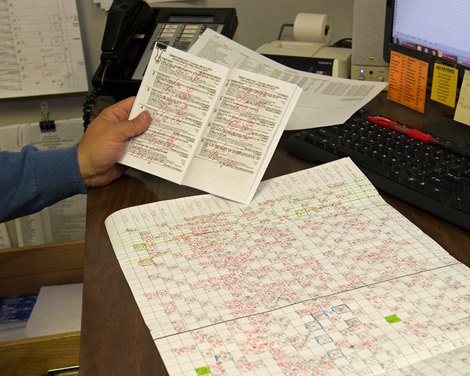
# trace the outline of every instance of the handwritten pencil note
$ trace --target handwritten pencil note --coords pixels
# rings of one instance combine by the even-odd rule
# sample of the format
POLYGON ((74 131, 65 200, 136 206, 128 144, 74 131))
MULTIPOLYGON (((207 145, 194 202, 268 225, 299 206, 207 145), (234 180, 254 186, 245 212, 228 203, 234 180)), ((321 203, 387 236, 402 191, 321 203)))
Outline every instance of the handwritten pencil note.
POLYGON ((470 126, 470 74, 468 70, 466 70, 464 76, 461 87, 460 92, 459 98, 454 117, 454 120, 470 126))
POLYGON ((2 64, 0 72, 0 98, 11 98, 40 95, 71 93, 76 92, 84 92, 88 90, 85 62, 76 4, 75 0, 0 0, 0 52, 2 56, 2 64))
POLYGON ((293 84, 239 69, 230 69, 218 64, 170 47, 161 48, 156 44, 130 116, 134 117, 143 110, 148 110, 152 116, 151 128, 144 134, 130 141, 121 163, 147 172, 177 183, 189 186, 242 203, 249 203, 254 195, 302 89, 293 84))
POLYGON ((105 223, 115 253, 141 312, 170 375, 388 375, 410 374, 437 375, 456 358, 461 369, 454 374, 469 374, 470 323, 469 310, 470 269, 453 258, 436 243, 385 202, 359 169, 348 158, 263 182, 250 207, 208 195, 165 201, 124 209, 109 216, 105 223))

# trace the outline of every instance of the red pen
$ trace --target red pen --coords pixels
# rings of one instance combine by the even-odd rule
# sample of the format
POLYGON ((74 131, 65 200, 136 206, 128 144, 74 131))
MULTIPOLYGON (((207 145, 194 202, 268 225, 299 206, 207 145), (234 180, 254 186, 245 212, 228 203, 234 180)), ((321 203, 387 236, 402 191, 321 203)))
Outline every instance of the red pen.
POLYGON ((386 127, 406 135, 414 139, 416 139, 429 144, 439 144, 439 141, 437 139, 430 135, 415 129, 412 129, 397 123, 396 122, 381 116, 371 116, 371 115, 366 118, 374 124, 386 127))

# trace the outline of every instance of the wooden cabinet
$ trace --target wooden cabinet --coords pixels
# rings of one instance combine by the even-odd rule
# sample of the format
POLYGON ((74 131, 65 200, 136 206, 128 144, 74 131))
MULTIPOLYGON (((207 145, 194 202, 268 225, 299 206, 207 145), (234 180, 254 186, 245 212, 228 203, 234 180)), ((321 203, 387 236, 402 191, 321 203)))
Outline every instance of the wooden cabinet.
MULTIPOLYGON (((0 250, 0 296, 9 296, 38 293, 42 286, 57 285, 83 282, 84 241, 78 241, 69 243, 44 245, 0 250)), ((79 364, 79 354, 80 332, 71 332, 31 338, 0 342, 0 374, 12 376, 38 376, 47 374, 48 370, 62 367, 75 366, 79 364)))

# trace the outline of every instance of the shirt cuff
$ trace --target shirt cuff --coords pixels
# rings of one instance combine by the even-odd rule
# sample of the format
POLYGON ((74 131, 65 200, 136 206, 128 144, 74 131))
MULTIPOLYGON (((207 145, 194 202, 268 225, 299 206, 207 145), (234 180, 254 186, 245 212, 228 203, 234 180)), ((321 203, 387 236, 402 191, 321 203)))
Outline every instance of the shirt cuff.
POLYGON ((69 147, 61 149, 44 151, 36 151, 35 156, 34 167, 37 186, 42 188, 40 190, 48 193, 44 196, 54 197, 55 201, 80 193, 87 193, 87 189, 81 176, 78 161, 78 146, 74 145, 69 147))

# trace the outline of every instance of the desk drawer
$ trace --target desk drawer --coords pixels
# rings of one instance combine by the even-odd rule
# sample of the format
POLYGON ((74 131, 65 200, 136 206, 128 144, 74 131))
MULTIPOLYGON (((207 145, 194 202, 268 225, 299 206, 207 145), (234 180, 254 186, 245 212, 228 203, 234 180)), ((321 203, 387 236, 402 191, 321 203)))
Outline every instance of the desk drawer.
MULTIPOLYGON (((55 244, 0 250, 0 296, 9 296, 38 293, 42 286, 66 284, 83 282, 84 241, 55 244)), ((38 337, 0 342, 0 369, 2 374, 13 376, 40 376, 45 374, 51 369, 79 365, 79 354, 80 332, 70 332, 38 337)))

